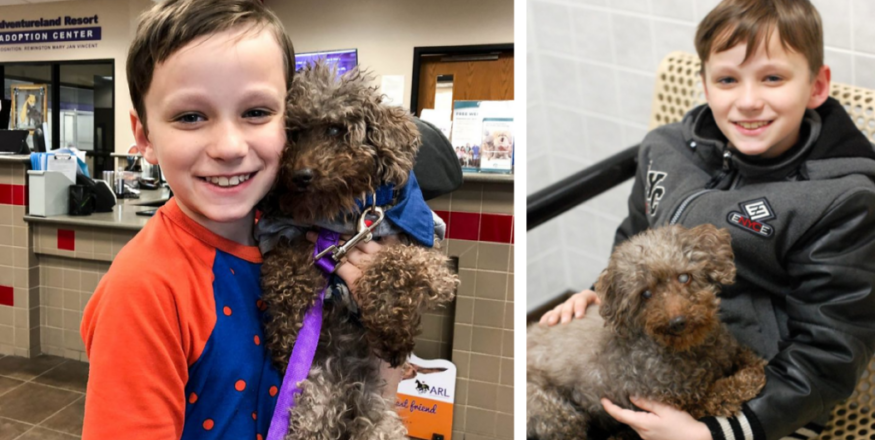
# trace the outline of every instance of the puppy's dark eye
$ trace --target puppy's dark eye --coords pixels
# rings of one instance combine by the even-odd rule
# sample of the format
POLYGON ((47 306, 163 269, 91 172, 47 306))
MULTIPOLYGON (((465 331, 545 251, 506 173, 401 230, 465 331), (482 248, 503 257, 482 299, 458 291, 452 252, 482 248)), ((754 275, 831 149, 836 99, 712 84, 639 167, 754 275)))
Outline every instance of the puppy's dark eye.
POLYGON ((334 137, 340 135, 342 130, 338 127, 336 126, 331 126, 326 130, 326 134, 331 137, 334 137))
POLYGON ((646 299, 650 299, 652 296, 652 294, 650 290, 644 290, 646 291, 642 292, 642 297, 646 299))
POLYGON ((690 278, 689 274, 683 273, 685 274, 680 274, 678 277, 678 281, 683 284, 687 284, 690 280, 690 278))

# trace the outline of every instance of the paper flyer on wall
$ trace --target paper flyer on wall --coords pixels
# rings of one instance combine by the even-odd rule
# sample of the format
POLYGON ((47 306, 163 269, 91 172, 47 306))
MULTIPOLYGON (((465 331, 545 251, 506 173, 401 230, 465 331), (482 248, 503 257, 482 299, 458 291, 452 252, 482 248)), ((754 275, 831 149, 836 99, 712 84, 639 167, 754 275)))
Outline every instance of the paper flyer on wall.
POLYGON ((451 141, 464 172, 488 172, 511 173, 513 169, 513 101, 456 101, 454 107, 454 115, 451 141), (489 150, 489 156, 485 156, 485 150, 489 150))
POLYGON ((432 439, 435 434, 446 440, 452 440, 453 410, 457 369, 454 364, 446 359, 426 360, 412 354, 404 368, 404 376, 399 384, 396 399, 396 410, 408 431, 409 438, 432 439))
POLYGON ((463 172, 475 172, 479 171, 481 132, 482 117, 480 113, 480 101, 454 101, 452 133, 451 134, 451 142, 462 167, 463 172))
POLYGON ((488 172, 509 172, 512 170, 513 140, 513 118, 484 118, 482 126, 483 130, 482 150, 481 171, 488 172))

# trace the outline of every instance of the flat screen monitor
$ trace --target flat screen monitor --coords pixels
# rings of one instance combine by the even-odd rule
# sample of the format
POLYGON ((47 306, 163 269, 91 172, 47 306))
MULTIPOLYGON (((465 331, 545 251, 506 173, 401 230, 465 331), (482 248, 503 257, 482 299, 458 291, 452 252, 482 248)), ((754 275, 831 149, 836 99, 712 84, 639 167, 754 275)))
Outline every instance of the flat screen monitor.
POLYGON ((30 150, 26 141, 29 134, 29 130, 0 130, 0 154, 29 154, 30 150))
POLYGON ((327 60, 329 65, 336 65, 338 69, 338 74, 341 75, 347 71, 352 69, 357 66, 357 49, 351 49, 347 50, 338 50, 315 52, 300 53, 295 55, 296 71, 304 67, 306 63, 315 61, 323 58, 327 60))

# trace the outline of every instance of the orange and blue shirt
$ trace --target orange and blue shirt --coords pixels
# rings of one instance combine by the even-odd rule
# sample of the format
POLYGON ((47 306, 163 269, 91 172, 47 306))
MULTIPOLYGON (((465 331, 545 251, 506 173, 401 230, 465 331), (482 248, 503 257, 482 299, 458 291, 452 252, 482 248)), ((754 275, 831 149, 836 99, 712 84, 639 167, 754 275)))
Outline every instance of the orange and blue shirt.
POLYGON ((259 280, 262 257, 257 247, 241 245, 213 233, 186 216, 172 198, 119 253, 85 309, 81 329, 90 364, 83 432, 84 440, 114 438, 160 440, 169 439, 260 439, 265 438, 282 378, 272 364, 263 342, 261 290, 259 280))

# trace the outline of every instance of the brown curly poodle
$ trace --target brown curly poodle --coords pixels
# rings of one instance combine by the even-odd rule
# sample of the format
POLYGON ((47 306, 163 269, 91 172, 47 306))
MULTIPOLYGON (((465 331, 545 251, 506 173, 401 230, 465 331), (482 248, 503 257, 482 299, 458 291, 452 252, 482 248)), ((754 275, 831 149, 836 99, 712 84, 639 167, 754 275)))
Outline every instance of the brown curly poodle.
POLYGON ((696 419, 706 416, 732 416, 740 411, 742 403, 755 397, 765 384, 764 361, 736 341, 719 319, 719 285, 734 283, 735 271, 729 233, 710 224, 689 229, 675 225, 646 231, 618 245, 595 285, 602 303, 601 307, 590 307, 585 318, 554 327, 530 326, 527 337, 527 432, 529 437, 544 440, 609 438, 638 438, 631 429, 618 423, 603 410, 599 400, 604 397, 625 408, 634 408, 628 397, 639 396, 668 404, 689 412, 696 419))
MULTIPOLYGON (((394 410, 394 404, 381 397, 385 383, 380 374, 380 358, 397 368, 412 351, 423 311, 450 302, 458 282, 440 250, 419 245, 403 239, 400 244, 385 244, 352 288, 354 299, 326 299, 319 343, 309 375, 299 386, 301 391, 290 414, 288 439, 406 439, 406 430, 394 410)), ((406 184, 420 143, 418 131, 410 116, 400 108, 381 105, 381 97, 357 69, 338 78, 335 71, 321 62, 297 72, 288 96, 287 126, 290 143, 283 154, 277 183, 264 204, 265 218, 284 217, 304 226, 329 222, 355 224, 360 212, 355 199, 375 192, 380 184, 393 183, 397 189, 406 184)), ((281 373, 285 371, 304 316, 328 282, 314 264, 313 245, 300 234, 291 240, 282 239, 266 254, 262 268, 263 300, 267 307, 266 342, 281 373)))

